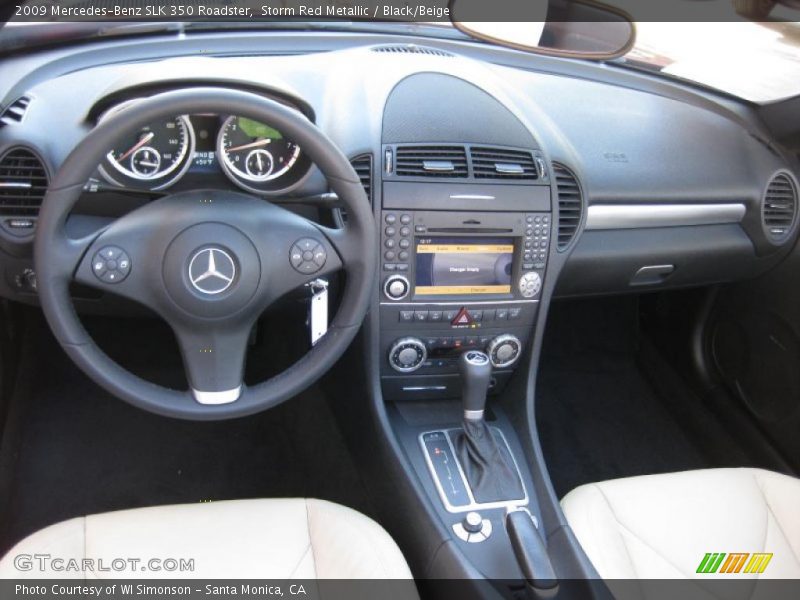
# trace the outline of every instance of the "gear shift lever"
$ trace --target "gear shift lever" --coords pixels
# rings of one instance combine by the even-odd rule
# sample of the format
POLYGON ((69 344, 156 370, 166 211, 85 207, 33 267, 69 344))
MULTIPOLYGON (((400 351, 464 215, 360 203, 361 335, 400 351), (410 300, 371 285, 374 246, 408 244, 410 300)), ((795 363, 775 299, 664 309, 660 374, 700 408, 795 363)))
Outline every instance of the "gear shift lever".
POLYGON ((487 392, 490 384, 492 367, 489 358, 483 351, 470 350, 460 355, 458 366, 462 381, 462 398, 464 413, 464 419, 471 420, 483 420, 486 402, 487 392))
POLYGON ((505 443, 501 446, 484 419, 486 400, 491 377, 491 364, 488 356, 481 351, 469 350, 459 357, 459 369, 462 379, 462 400, 464 412, 463 432, 456 437, 455 442, 456 453, 476 502, 485 503, 521 499, 524 495, 524 490, 505 443))

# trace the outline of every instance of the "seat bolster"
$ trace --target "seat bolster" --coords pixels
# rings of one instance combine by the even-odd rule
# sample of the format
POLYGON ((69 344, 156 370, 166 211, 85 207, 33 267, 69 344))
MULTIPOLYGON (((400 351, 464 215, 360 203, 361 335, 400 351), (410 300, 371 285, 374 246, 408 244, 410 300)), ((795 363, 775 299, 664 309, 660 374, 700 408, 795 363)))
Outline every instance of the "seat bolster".
POLYGON ((794 478, 768 471, 753 469, 753 473, 771 513, 775 520, 778 527, 790 546, 795 557, 800 561, 800 479, 794 478))
MULTIPOLYGON (((560 502, 568 523, 601 577, 608 579, 648 578, 655 579, 703 577, 696 571, 706 553, 773 553, 768 569, 759 577, 776 578, 800 578, 800 510, 800 479, 758 469, 736 469, 713 469, 625 478, 580 486, 565 496, 560 502)), ((752 573, 720 573, 716 576, 756 577, 752 573)))
POLYGON ((134 578, 273 579, 390 579, 411 579, 411 573, 403 556, 390 536, 380 525, 354 510, 322 500, 291 498, 242 500, 134 509, 81 517, 50 526, 24 539, 0 561, 0 576, 4 578, 68 578, 105 579, 134 578), (30 571, 18 571, 13 558, 19 554, 49 554, 54 558, 75 560, 80 569, 39 569, 36 563, 30 571), (172 570, 163 569, 165 559, 191 561, 191 568, 172 570), (84 559, 104 564, 105 569, 83 567, 84 559), (148 566, 151 559, 159 561, 160 571, 148 566), (127 559, 139 560, 138 564, 124 563, 127 559), (115 561, 125 568, 113 568, 115 561))
POLYGON ((0 579, 47 579, 64 578, 64 571, 42 570, 38 567, 43 554, 55 559, 63 559, 66 568, 67 561, 73 561, 78 569, 67 576, 83 578, 82 561, 85 556, 85 517, 78 517, 52 525, 38 531, 16 544, 0 561, 0 579))
POLYGON ((612 510, 599 487, 593 484, 588 484, 575 489, 565 496, 560 503, 569 523, 579 540, 586 554, 590 557, 595 568, 604 578, 629 579, 638 577, 632 560, 618 527, 612 510))
POLYGON ((396 544, 386 531, 374 521, 358 512, 343 506, 322 500, 310 499, 307 502, 309 530, 318 577, 322 579, 356 578, 365 579, 410 579, 412 576, 405 560, 396 544))

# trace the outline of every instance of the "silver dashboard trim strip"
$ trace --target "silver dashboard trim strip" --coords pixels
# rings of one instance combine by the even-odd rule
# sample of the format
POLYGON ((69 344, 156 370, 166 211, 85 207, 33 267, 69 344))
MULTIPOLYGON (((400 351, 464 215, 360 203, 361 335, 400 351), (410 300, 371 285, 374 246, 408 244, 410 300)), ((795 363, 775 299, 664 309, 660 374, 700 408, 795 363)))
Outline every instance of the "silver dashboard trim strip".
POLYGON ((722 204, 696 203, 692 204, 629 204, 625 205, 597 204, 589 206, 585 230, 603 230, 701 225, 740 223, 747 209, 743 203, 728 203, 722 204))
POLYGON ((414 302, 380 302, 380 306, 414 306, 422 308, 422 305, 447 306, 471 306, 505 304, 534 304, 539 303, 539 299, 533 300, 508 300, 486 301, 470 301, 466 300, 451 302, 431 302, 423 300, 419 300, 414 302))

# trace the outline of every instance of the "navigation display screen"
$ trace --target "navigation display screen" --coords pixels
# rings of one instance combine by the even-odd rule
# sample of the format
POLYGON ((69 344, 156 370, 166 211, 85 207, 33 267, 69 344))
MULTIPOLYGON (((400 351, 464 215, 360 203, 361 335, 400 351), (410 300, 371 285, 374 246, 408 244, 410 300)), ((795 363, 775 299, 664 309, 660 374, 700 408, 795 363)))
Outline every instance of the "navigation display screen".
POLYGON ((484 294, 506 294, 511 292, 511 281, 513 250, 513 238, 429 237, 416 239, 416 255, 415 294, 420 295, 461 295, 484 294))

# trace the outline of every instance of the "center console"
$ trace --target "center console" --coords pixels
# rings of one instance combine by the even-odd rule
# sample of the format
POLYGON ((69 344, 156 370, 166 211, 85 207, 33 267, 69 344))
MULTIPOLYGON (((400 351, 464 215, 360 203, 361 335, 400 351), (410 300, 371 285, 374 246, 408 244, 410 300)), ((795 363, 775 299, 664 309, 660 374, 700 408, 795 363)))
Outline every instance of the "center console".
MULTIPOLYGON (((383 354, 381 373, 385 397, 390 400, 443 398, 458 396, 457 359, 466 349, 486 351, 494 370, 489 393, 499 392, 515 368, 529 341, 536 320, 539 298, 545 276, 551 236, 551 215, 549 211, 525 212, 384 209, 381 214, 381 226, 380 341, 383 354)), ((503 204, 494 202, 494 209, 503 204)))

